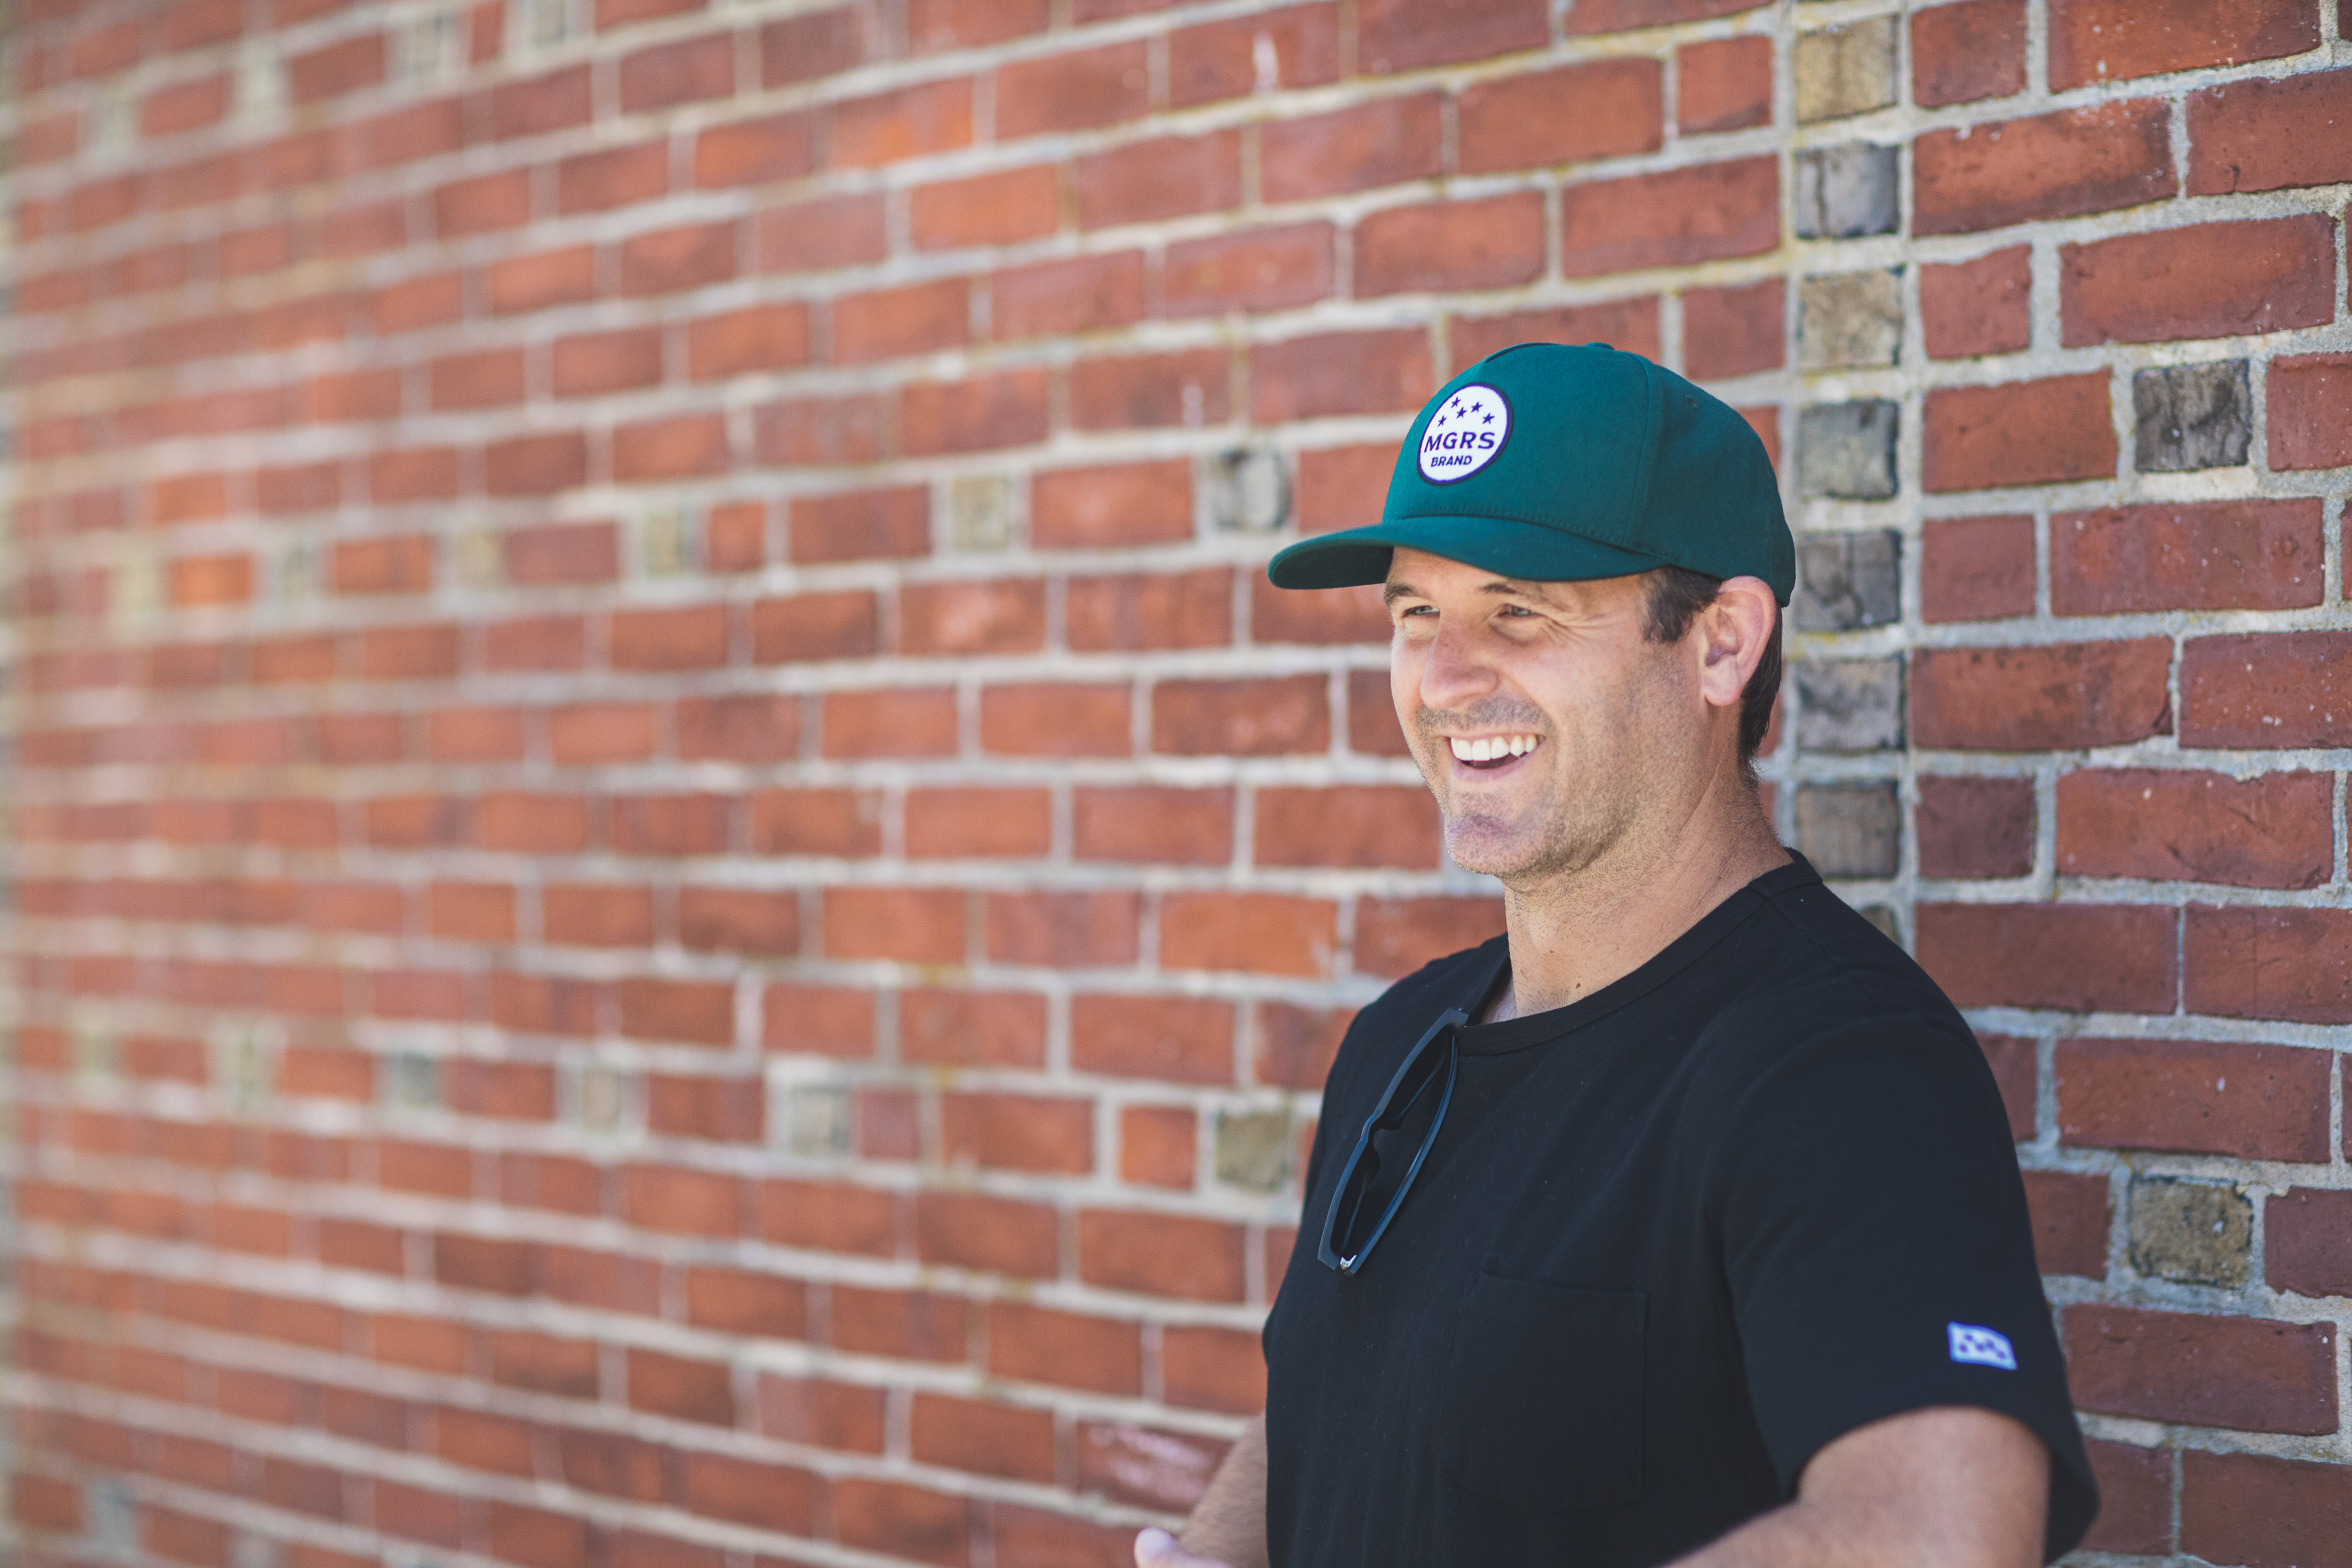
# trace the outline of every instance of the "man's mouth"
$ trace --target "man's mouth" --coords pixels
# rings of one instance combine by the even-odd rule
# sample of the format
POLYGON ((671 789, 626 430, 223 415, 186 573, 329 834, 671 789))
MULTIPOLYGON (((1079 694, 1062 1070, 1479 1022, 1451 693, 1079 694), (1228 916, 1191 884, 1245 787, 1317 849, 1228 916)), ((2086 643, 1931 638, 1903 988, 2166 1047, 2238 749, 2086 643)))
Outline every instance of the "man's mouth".
POLYGON ((1484 770, 1498 769, 1534 751, 1539 743, 1540 737, 1531 734, 1511 734, 1474 738, 1447 736, 1447 742, 1455 760, 1465 766, 1484 770))

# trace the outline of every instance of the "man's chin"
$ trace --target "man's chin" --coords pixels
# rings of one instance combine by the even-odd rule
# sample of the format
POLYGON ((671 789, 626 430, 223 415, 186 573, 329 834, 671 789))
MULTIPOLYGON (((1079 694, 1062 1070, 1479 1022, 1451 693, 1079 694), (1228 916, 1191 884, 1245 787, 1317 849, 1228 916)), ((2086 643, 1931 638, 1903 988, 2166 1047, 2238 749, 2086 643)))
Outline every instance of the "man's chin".
POLYGON ((1507 881, 1539 870, 1558 849, 1545 836, 1518 826, 1486 816, 1469 816, 1446 823, 1445 840, 1451 861, 1462 870, 1493 876, 1507 881))

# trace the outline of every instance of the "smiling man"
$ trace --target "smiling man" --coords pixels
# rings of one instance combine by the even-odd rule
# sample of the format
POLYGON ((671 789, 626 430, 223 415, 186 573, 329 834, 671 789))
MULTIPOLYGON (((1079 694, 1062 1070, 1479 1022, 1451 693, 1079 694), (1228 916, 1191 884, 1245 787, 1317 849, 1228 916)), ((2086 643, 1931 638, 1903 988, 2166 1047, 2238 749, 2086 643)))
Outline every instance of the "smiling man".
POLYGON ((1440 393, 1412 426, 1379 524, 1298 542, 1274 559, 1273 582, 1300 590, 1381 583, 1392 624, 1392 698, 1457 865, 1500 879, 1507 934, 1408 976, 1358 1016, 1331 1069, 1307 1182, 1301 1236, 1265 1330, 1269 1404, 1229 1456, 1181 1535, 1138 1538, 1142 1568, 1506 1568, 1513 1564, 2028 1568, 2072 1547, 2097 1507, 2033 1256, 2021 1186, 1999 1094, 1967 1026, 1927 975, 1775 839, 1750 771, 1780 683, 1779 611, 1793 586, 1793 547, 1764 449, 1732 409, 1644 359, 1598 346, 1524 345, 1484 360, 1440 393))

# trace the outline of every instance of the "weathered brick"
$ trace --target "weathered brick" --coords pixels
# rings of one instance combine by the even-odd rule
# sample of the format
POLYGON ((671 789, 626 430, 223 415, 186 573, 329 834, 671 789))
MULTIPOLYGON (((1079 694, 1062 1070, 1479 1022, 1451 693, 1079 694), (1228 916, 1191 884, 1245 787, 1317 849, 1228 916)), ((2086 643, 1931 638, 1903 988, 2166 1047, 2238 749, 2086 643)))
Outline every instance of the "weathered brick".
POLYGON ((2333 631, 2195 637, 2185 643, 2181 663, 2182 740, 2191 746, 2267 748, 2343 745, 2352 734, 2352 634, 2333 631))
POLYGON ((1242 193, 1242 152, 1239 132, 1228 131, 1196 136, 1170 137, 1129 143, 1079 158, 1071 175, 1079 224, 1089 229, 1165 219, 1238 206, 1242 193))
POLYGON ((1760 254, 1780 244, 1778 161, 1768 157, 1745 159, 1654 174, 1579 183, 1561 194, 1561 272, 1577 277, 1760 254))
POLYGON ((2141 1310, 2100 1305, 2069 1307, 2063 1315, 2070 1382, 2078 1403, 2087 1410, 2244 1430, 2304 1433, 2334 1432, 2336 1422, 2333 1326, 2141 1310))
POLYGON ((2024 0, 1967 0, 1918 12, 1911 19, 1911 48, 1914 101, 1924 108, 2011 96, 2024 89, 2027 21, 2024 0))
POLYGON ((1858 142, 1804 151, 1798 155, 1794 228, 1800 238, 1849 238, 1894 232, 1899 220, 1899 178, 1896 148, 1858 142))
POLYGON ((2163 907, 2035 904, 1921 904, 1916 912, 1916 957, 1958 1005, 2037 1007, 2076 1012, 2169 1013, 2179 998, 2177 913, 2163 907))
POLYGON ((1918 800, 1916 825, 1919 872, 1925 877, 1963 879, 2022 877, 2031 871, 2033 859, 2034 796, 2031 780, 1924 775, 1917 780, 1918 800))
POLYGON ((1769 122, 1773 98, 1771 40, 1759 35, 1688 44, 1675 53, 1677 128, 1685 136, 1743 129, 1769 122))
POLYGON ((2341 132, 2352 122, 2352 71, 2335 70, 2275 79, 2251 79, 2205 89, 2188 98, 2188 121, 2191 151, 2187 190, 2193 195, 2252 192, 2338 183, 2352 175, 2352 157, 2341 132))
POLYGON ((1427 15, 1403 0, 1368 0, 1357 16, 1360 68, 1374 73, 1385 73, 1512 52, 1542 45, 1549 33, 1547 9, 1536 0, 1467 0, 1450 7, 1444 26, 1433 26, 1427 15))
POLYGON ((2310 0, 2247 0, 2221 7, 2196 0, 2156 0, 2149 4, 2125 4, 2118 0, 2053 0, 2050 26, 2050 79, 2053 90, 2221 64, 2235 64, 2302 52, 2319 43, 2319 8, 2310 0))
POLYGON ((2268 461, 2276 469, 2319 468, 2352 465, 2352 356, 2312 356, 2273 360, 2268 374, 2268 461))
MULTIPOLYGON (((1655 61, 1627 58, 1480 82, 1465 90, 1459 100, 1459 165, 1465 174, 1526 168, 1655 151, 1663 139, 1663 78, 1655 61)), ((1717 108, 1716 114, 1737 119, 1738 110, 1717 108)), ((1762 89, 1769 103, 1769 73, 1762 89)))
POLYGON ((2162 1040, 2082 1039, 2060 1041, 2056 1059, 2061 1139, 2069 1144, 2210 1152, 2258 1159, 2326 1160, 2328 1061, 2321 1054, 2291 1047, 2162 1040))
POLYGON ((1023 60, 999 68, 996 77, 998 137, 1008 140, 1028 135, 1091 128, 1140 116, 1149 103, 1149 69, 1145 45, 1137 41, 1023 60))
POLYGON ((2212 1453, 2191 1449, 2182 1453, 2180 1551, 2210 1560, 2225 1557, 2247 1563, 2250 1568, 2344 1568, 2352 1557, 2345 1543, 2352 1539, 2352 1471, 2337 1465, 2291 1461, 2255 1455, 2212 1453))
POLYGON ((1922 464, 1922 488, 1932 493, 2109 478, 2115 473, 2118 451, 2112 426, 2109 379, 2105 372, 1996 385, 1943 388, 1929 392, 1926 402, 1922 464))
POLYGON ((2326 216, 2313 215, 2263 221, 2201 225, 2064 247, 2060 253, 2062 339, 2070 347, 2113 341, 2136 342, 2255 334, 2323 322, 2334 317, 2334 289, 2321 259, 2333 257, 2336 225, 2326 216))
POLYGON ((2352 1193, 2320 1189, 2296 1188, 2268 1197, 2264 1204, 2266 1283, 2273 1289, 2311 1297, 2352 1297, 2352 1193))
POLYGON ((2031 263, 2029 247, 2014 247, 1962 263, 1923 266, 1920 269, 1920 308, 1923 338, 1929 356, 1939 359, 1971 357, 2021 351, 2030 344, 2031 263))
POLYGON ((2143 472, 2175 472, 2242 466, 2247 461, 2252 437, 2252 408, 2247 362, 2242 360, 2144 370, 2135 374, 2132 389, 2136 424, 2135 464, 2143 472))
POLYGON ((2193 1013, 2327 1024, 2352 1022, 2352 913, 2335 909, 2215 908, 2191 905, 2185 946, 2187 1005, 2193 1013))
POLYGON ((1532 280, 1544 268, 1545 247, 1543 201, 1532 192, 1482 200, 1389 208, 1365 218, 1354 236, 1354 292, 1361 298, 1404 291, 1494 288, 1532 280))
POLYGON ((2059 513, 2051 520, 2052 609, 2058 615, 2104 615, 2170 609, 2292 608, 2317 605, 2322 592, 2321 509, 2316 501, 2283 500, 2130 507, 2095 512, 2059 513))
POLYGON ((2133 100, 1972 128, 1965 135, 1956 131, 1929 132, 1914 142, 1915 232, 1928 236, 1989 229, 2032 220, 2074 216, 2143 204, 2172 194, 2178 183, 2170 151, 2168 110, 2161 100, 2133 100))

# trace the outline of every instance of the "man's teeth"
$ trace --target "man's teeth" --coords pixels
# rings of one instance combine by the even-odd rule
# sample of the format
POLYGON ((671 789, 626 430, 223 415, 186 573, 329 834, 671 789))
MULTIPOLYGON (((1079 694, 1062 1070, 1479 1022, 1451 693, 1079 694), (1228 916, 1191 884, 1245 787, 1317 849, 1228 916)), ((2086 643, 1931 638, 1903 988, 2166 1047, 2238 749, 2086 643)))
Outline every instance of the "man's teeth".
POLYGON ((1448 737, 1453 753, 1457 760, 1467 762, 1493 761, 1507 756, 1522 755, 1533 750, 1538 742, 1538 738, 1532 735, 1513 735, 1509 736, 1467 740, 1457 737, 1448 737))

